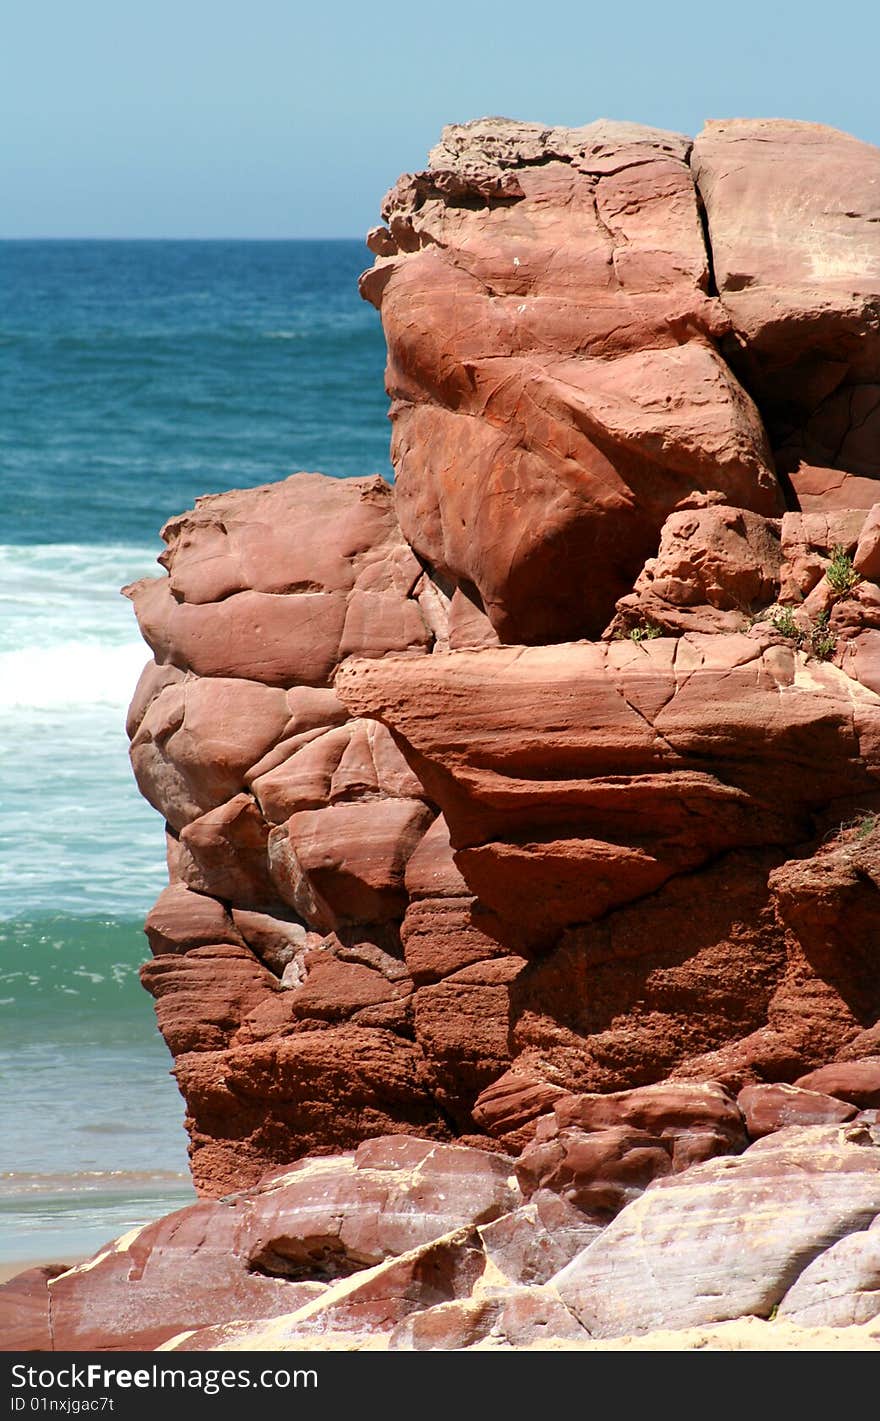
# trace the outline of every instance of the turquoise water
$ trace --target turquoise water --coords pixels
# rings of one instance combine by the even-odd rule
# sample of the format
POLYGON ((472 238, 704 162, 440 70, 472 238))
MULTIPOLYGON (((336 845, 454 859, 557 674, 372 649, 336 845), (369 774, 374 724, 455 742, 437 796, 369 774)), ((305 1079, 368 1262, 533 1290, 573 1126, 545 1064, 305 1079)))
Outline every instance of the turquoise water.
POLYGON ((138 796, 127 763, 124 710, 147 653, 119 586, 155 569, 160 525, 203 493, 262 483, 305 467, 340 476, 389 471, 383 345, 377 314, 357 297, 356 278, 369 256, 359 243, 0 242, 0 949, 0 1260, 80 1256, 106 1239, 190 1198, 182 1106, 137 968, 148 952, 140 923, 165 878, 162 821, 138 796))

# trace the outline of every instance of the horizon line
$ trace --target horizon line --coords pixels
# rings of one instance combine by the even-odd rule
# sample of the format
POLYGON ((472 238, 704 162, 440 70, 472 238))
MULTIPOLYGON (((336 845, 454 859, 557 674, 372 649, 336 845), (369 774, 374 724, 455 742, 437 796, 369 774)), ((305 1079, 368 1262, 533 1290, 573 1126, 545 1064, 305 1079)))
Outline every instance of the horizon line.
POLYGON ((224 235, 220 236, 128 236, 109 236, 96 234, 67 236, 40 234, 16 236, 0 235, 0 242, 155 242, 255 242, 301 242, 318 241, 325 242, 336 241, 343 242, 356 241, 366 246, 366 238, 362 236, 247 236, 224 235))

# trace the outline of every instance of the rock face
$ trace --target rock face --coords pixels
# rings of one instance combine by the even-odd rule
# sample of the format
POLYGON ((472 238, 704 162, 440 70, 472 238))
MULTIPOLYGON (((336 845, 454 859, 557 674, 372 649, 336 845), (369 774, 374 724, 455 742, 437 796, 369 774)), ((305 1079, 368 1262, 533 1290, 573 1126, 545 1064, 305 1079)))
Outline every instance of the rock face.
MULTIPOLYGON (((401 181, 387 199, 363 293, 380 306, 388 338, 397 485, 303 475, 260 489, 207 498, 166 526, 165 577, 128 588, 153 655, 128 720, 137 782, 168 823, 170 886, 147 920, 154 961, 143 970, 187 1100, 197 1184, 223 1192, 311 1149, 338 1149, 387 1130, 497 1138, 521 1146, 552 1091, 622 1091, 670 1076, 742 1085, 791 1081, 836 1057, 874 1051, 880 992, 873 959, 874 825, 880 801, 880 602, 877 517, 828 473, 831 498, 788 510, 772 467, 843 390, 862 402, 877 372, 874 149, 809 124, 713 124, 697 141, 623 124, 562 131, 488 120, 447 130, 426 171, 401 181), (510 1118, 492 1116, 493 1089, 508 1074, 533 1094, 510 1118)), ((871 480, 873 467, 841 453, 845 475, 871 480)))
POLYGON ((747 1315, 767 1316, 782 1303, 800 1273, 845 1236, 865 1229, 880 1212, 880 1153, 876 1133, 861 1127, 787 1129, 753 1145, 742 1157, 708 1161, 647 1191, 553 1280, 561 1297, 592 1336, 636 1334, 667 1326, 682 1327, 747 1315))
POLYGON ((36 1276, 48 1270, 32 1270, 0 1290, 0 1306, 20 1307, 18 1347, 37 1350, 151 1350, 182 1331, 290 1312, 325 1295, 333 1281, 428 1247, 441 1237, 463 1233, 503 1215, 522 1202, 509 1158, 403 1136, 369 1141, 356 1155, 305 1161, 266 1177, 258 1191, 194 1205, 121 1237, 87 1263, 47 1279, 36 1276))
POLYGON ((683 136, 625 124, 598 123, 570 131, 494 120, 448 128, 424 172, 402 178, 382 206, 387 228, 370 235, 376 265, 362 280, 362 293, 380 308, 387 340, 397 507, 403 533, 421 557, 464 589, 476 589, 496 631, 507 642, 538 642, 598 634, 654 547, 665 517, 692 491, 721 490, 732 504, 769 514, 782 510, 760 416, 716 347, 729 322, 721 303, 709 294, 709 266, 688 154, 692 144, 683 136))
MULTIPOLYGON (((396 484, 300 474, 275 485, 205 498, 165 527, 164 575, 127 588, 152 654, 129 711, 132 763, 142 792, 166 819, 169 884, 146 920, 153 959, 143 970, 186 1102, 194 1178, 203 1197, 228 1195, 308 1156, 358 1151, 355 1164, 309 1165, 300 1180, 335 1181, 359 1238, 377 1205, 363 1153, 377 1136, 400 1143, 394 1169, 476 1147, 512 1184, 500 1217, 453 1211, 425 1232, 351 1250, 331 1220, 313 1225, 335 1274, 295 1242, 266 1242, 273 1287, 329 1287, 286 1310, 280 1340, 372 1328, 401 1346, 512 1345, 511 1339, 705 1323, 775 1307, 806 1268, 791 1314, 830 1327, 868 1319, 862 1300, 821 1310, 808 1270, 825 1258, 841 1297, 870 1292, 871 1248, 846 1242, 865 1233, 873 1200, 880 1047, 877 898, 880 881, 880 228, 880 153, 842 134, 786 121, 714 123, 697 139, 604 121, 571 131, 487 119, 446 130, 425 171, 401 179, 386 199, 362 293, 380 309, 387 340, 396 484), (693 1221, 695 1254, 718 1224, 704 1299, 746 1239, 720 1196, 730 1186, 745 1213, 765 1210, 780 1172, 814 1152, 822 1207, 795 1202, 751 1259, 754 1287, 732 1281, 714 1312, 693 1300, 687 1269, 652 1313, 643 1300, 642 1214, 665 1252, 681 1210, 693 1221), (586 1300, 607 1267, 626 1281, 600 1318, 586 1300)), ((248 1346, 276 1303, 247 1264, 240 1310, 177 1318, 206 1345, 248 1346)), ((44 1309, 41 1280, 27 1284, 30 1309, 44 1309)), ((113 1272, 127 1244, 88 1275, 113 1272)), ((153 1337, 148 1310, 130 1334, 153 1337)))
POLYGON ((822 496, 814 473, 824 469, 830 506, 865 507, 874 502, 869 481, 880 475, 880 322, 876 311, 880 286, 880 246, 876 234, 880 211, 880 150, 820 125, 774 121, 710 122, 695 142, 692 165, 705 208, 719 297, 734 327, 724 349, 762 411, 781 468, 792 475, 793 488, 822 496), (870 503, 857 502, 860 490, 870 503))
MULTIPOLYGON (((257 1188, 187 1208, 121 1237, 77 1268, 32 1270, 0 1288, 0 1314, 9 1321, 3 1345, 19 1351, 229 1350, 386 1347, 395 1350, 584 1346, 608 1338, 649 1338, 655 1330, 700 1327, 743 1316, 784 1319, 795 1328, 780 1345, 809 1345, 812 1327, 847 1329, 850 1346, 880 1347, 877 1244, 880 1219, 880 1131, 862 1123, 784 1128, 737 1154, 717 1157, 719 1146, 742 1151, 746 1139, 737 1105, 717 1087, 678 1085, 635 1090, 616 1097, 580 1096, 556 1104, 557 1142, 579 1122, 580 1141, 566 1156, 574 1194, 557 1169, 535 1190, 535 1152, 511 1156, 398 1135, 366 1141, 353 1154, 309 1159, 267 1174, 257 1188), (667 1170, 644 1168, 665 1152, 667 1170), (633 1148, 614 1151, 626 1134, 633 1148), (525 1203, 515 1174, 532 1195, 525 1203)), ((538 1150, 549 1137, 538 1128, 538 1150)))

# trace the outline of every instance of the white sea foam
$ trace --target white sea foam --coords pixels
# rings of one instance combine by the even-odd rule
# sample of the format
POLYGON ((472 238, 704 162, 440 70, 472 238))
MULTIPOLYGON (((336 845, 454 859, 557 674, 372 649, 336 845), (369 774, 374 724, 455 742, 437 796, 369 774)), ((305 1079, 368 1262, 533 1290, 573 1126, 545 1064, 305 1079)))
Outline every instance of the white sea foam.
POLYGON ((62 711, 67 708, 95 706, 125 708, 149 653, 143 642, 139 640, 116 646, 105 646, 89 641, 76 641, 46 646, 30 646, 12 651, 0 651, 0 713, 19 710, 62 711))
POLYGON ((162 876, 162 834, 159 819, 138 796, 127 761, 124 727, 124 712, 150 651, 139 636, 132 608, 119 592, 121 584, 157 572, 154 548, 49 544, 34 546, 0 546, 0 918, 54 903, 78 912, 95 910, 142 912, 156 892, 162 876))
POLYGON ((123 583, 158 570, 150 550, 136 547, 51 544, 32 546, 0 546, 0 712, 33 709, 51 711, 76 706, 124 707, 149 653, 138 633, 130 604, 118 592, 123 583))

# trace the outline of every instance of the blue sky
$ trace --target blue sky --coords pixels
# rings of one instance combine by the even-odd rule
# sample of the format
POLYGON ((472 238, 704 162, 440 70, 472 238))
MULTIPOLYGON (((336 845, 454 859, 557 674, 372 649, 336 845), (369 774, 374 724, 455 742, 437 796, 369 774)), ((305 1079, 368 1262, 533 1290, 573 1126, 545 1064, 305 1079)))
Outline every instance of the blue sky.
POLYGON ((576 125, 600 116, 630 119, 694 134, 706 117, 785 116, 824 122, 880 144, 877 74, 880 5, 848 0, 836 6, 752 1, 610 4, 440 0, 432 5, 357 5, 345 0, 16 0, 5 12, 0 49, 0 236, 358 237, 375 222, 382 194, 400 172, 421 166, 443 123, 494 114, 576 125))

